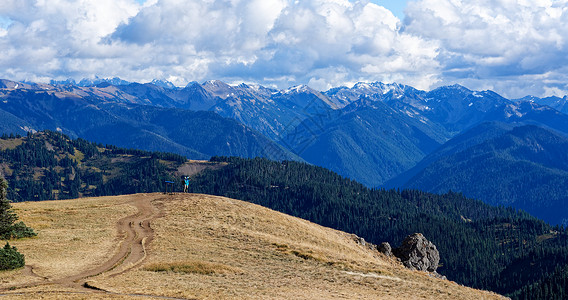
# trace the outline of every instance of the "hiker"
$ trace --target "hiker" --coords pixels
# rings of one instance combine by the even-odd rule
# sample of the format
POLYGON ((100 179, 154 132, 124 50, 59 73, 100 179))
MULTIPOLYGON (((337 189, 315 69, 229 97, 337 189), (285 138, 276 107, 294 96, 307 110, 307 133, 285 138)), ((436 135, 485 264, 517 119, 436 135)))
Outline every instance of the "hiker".
POLYGON ((189 176, 185 176, 184 183, 185 181, 184 189, 184 193, 187 193, 188 191, 189 183, 190 181, 189 176))

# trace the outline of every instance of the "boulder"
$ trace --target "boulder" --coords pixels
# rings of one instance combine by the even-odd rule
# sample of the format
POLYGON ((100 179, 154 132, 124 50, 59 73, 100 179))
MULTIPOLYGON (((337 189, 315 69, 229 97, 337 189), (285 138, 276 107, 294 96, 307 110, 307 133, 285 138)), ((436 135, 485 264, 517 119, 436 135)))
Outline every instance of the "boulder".
POLYGON ((422 271, 435 272, 438 266, 440 259, 439 253, 435 245, 429 241, 420 233, 416 233, 406 237, 399 248, 393 249, 393 254, 400 259, 403 264, 409 269, 422 271))
POLYGON ((393 255, 392 250, 392 249, 391 245, 387 242, 382 242, 377 248, 378 251, 383 254, 390 257, 391 256, 393 255))

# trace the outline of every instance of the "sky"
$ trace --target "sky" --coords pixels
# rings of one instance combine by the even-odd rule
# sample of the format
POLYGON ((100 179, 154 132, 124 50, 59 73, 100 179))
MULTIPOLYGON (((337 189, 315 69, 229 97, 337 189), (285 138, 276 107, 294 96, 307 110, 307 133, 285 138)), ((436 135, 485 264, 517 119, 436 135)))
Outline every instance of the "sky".
POLYGON ((395 82, 429 90, 444 85, 461 84, 473 90, 492 90, 512 99, 525 96, 563 96, 568 94, 568 0, 315 0, 7 0, 0 7, 0 78, 22 81, 47 82, 54 80, 119 77, 127 81, 147 82, 157 79, 170 81, 179 87, 193 81, 220 80, 230 83, 255 83, 280 89, 304 83, 320 91, 339 86, 350 86, 357 82, 395 82))

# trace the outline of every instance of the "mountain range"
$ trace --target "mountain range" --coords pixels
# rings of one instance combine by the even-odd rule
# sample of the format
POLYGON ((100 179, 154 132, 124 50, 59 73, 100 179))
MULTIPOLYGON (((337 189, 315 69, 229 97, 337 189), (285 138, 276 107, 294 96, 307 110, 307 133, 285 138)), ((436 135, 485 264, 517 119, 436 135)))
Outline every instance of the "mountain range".
POLYGON ((133 89, 149 97, 140 99, 133 91, 129 94, 107 83, 100 83, 93 87, 36 85, 23 84, 6 81, 0 81, 0 113, 9 118, 11 122, 2 122, 1 132, 10 132, 22 134, 26 131, 34 131, 46 129, 58 131, 73 137, 80 137, 101 143, 152 151, 157 150, 179 153, 197 159, 203 159, 215 155, 235 155, 247 157, 261 156, 271 158, 299 159, 298 157, 256 131, 232 119, 222 117, 212 112, 177 109, 166 99, 165 92, 158 92, 163 88, 153 85, 139 85, 119 86, 126 90, 133 89))
MULTIPOLYGON (((328 168, 343 176, 359 181, 369 187, 413 187, 438 192, 452 190, 495 204, 515 205, 556 224, 568 217, 564 211, 548 212, 553 202, 562 205, 568 201, 562 192, 557 194, 552 202, 548 191, 557 191, 549 187, 564 183, 562 168, 553 168, 554 182, 545 176, 552 167, 532 156, 517 156, 513 161, 521 161, 526 174, 541 174, 535 177, 498 177, 477 166, 494 164, 495 171, 510 168, 511 161, 508 147, 485 146, 489 155, 506 159, 481 160, 477 157, 464 155, 473 147, 510 138, 506 133, 527 125, 536 127, 550 136, 564 137, 568 135, 568 116, 565 112, 567 97, 507 99, 492 91, 473 91, 459 85, 445 86, 426 92, 402 84, 358 83, 351 87, 339 87, 324 91, 317 91, 307 86, 297 86, 282 90, 250 84, 231 85, 215 80, 202 83, 192 82, 182 88, 163 81, 142 84, 128 82, 115 78, 110 80, 70 81, 45 84, 0 81, 0 132, 23 134, 27 131, 48 129, 102 143, 154 151, 170 151, 200 160, 216 155, 251 157, 260 156, 278 160, 298 160, 328 168), (466 178, 464 173, 475 174, 468 190, 455 178, 466 178), (431 177, 430 181, 417 179, 419 174, 431 177), (445 156, 462 154, 459 161, 445 156), (457 164, 455 168, 447 168, 448 164, 457 164), (493 188, 500 183, 499 192, 493 188), (531 178, 541 178, 540 180, 526 181, 531 178), (475 193, 471 186, 479 189, 475 193), (492 178, 484 181, 479 178, 492 178)), ((513 171, 501 175, 514 176, 513 171)))

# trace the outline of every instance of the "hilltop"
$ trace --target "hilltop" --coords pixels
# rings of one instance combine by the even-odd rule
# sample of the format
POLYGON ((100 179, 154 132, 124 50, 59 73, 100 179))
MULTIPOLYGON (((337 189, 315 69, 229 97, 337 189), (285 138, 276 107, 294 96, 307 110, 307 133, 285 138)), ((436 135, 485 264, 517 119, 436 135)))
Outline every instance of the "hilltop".
POLYGON ((14 241, 14 245, 27 255, 26 269, 0 273, 0 292, 8 299, 36 298, 55 299, 78 297, 132 299, 147 295, 180 299, 197 298, 236 299, 315 299, 319 298, 380 299, 422 298, 427 299, 501 299, 497 295, 464 287, 453 282, 434 278, 425 273, 407 270, 398 263, 356 242, 352 235, 324 227, 249 203, 222 197, 197 194, 135 194, 135 195, 38 202, 15 203, 14 207, 23 220, 38 231, 38 238, 14 241))
MULTIPOLYGON (((422 233, 437 246, 441 256, 439 273, 462 284, 511 296, 521 289, 546 278, 560 266, 566 266, 568 259, 568 232, 559 226, 554 227, 524 212, 504 207, 494 207, 466 197, 459 193, 434 194, 413 190, 386 190, 368 189, 361 184, 342 177, 326 169, 296 162, 275 162, 264 159, 247 159, 215 157, 211 161, 228 163, 225 167, 215 170, 206 170, 193 178, 191 188, 195 192, 225 196, 251 202, 325 226, 356 234, 375 244, 386 241, 394 245, 399 245, 404 237, 415 232, 422 233)), ((516 295, 513 299, 526 299, 521 295, 516 295)), ((545 296, 529 299, 550 299, 545 296)))

